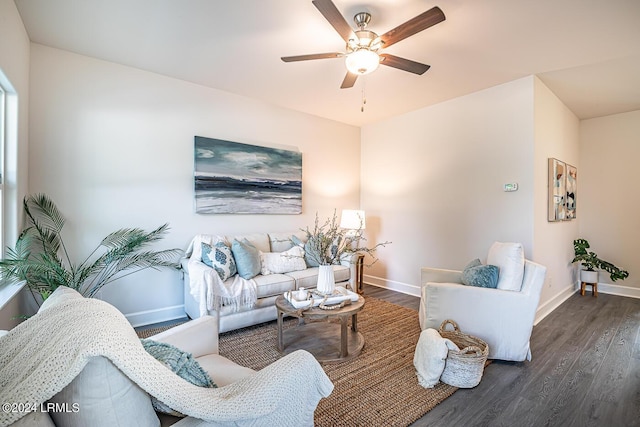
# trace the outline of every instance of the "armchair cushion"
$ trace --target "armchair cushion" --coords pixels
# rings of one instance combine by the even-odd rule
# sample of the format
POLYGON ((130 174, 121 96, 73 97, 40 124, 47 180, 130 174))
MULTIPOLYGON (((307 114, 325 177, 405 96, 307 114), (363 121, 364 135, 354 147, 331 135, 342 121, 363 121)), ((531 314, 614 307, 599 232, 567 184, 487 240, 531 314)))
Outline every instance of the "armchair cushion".
POLYGON ((159 426, 160 422, 154 410, 149 395, 124 374, 105 357, 92 357, 78 375, 65 387, 52 398, 49 402, 68 406, 69 411, 53 411, 49 413, 56 425, 69 427, 129 425, 133 419, 140 425, 159 426))
POLYGON ((487 264, 494 265, 499 268, 499 273, 497 289, 515 291, 520 291, 522 285, 524 273, 524 250, 521 243, 512 243, 494 242, 490 248, 487 258, 487 264))
POLYGON ((473 286, 489 288, 496 288, 498 283, 499 273, 499 268, 494 265, 482 265, 479 259, 475 259, 468 264, 464 269, 462 273, 462 283, 469 286, 473 286))

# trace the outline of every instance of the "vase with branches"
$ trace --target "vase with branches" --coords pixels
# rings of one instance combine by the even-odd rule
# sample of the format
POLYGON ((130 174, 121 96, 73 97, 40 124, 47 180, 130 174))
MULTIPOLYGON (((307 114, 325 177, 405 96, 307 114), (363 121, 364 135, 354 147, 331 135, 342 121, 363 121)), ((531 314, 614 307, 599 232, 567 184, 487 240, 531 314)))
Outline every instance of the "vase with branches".
POLYGON ((177 261, 183 250, 178 249, 150 250, 148 246, 162 239, 169 229, 167 223, 149 232, 136 228, 123 228, 108 234, 86 258, 79 263, 74 263, 62 238, 61 233, 66 221, 63 215, 51 199, 43 193, 25 197, 23 203, 27 224, 17 240, 14 248, 7 248, 7 256, 0 261, 0 276, 12 282, 24 281, 32 293, 40 295, 44 301, 58 286, 66 286, 74 289, 86 297, 94 297, 103 287, 116 280, 145 269, 179 268, 177 261))
POLYGON ((307 259, 320 266, 318 289, 321 293, 331 293, 335 286, 332 265, 348 262, 353 262, 353 253, 368 254, 372 260, 367 266, 373 265, 378 259, 375 254, 376 250, 391 243, 387 241, 368 247, 362 244, 366 239, 363 235, 364 231, 362 226, 355 230, 340 228, 335 209, 332 216, 321 222, 317 212, 313 228, 307 227, 301 230, 306 234, 307 241, 304 247, 307 259))

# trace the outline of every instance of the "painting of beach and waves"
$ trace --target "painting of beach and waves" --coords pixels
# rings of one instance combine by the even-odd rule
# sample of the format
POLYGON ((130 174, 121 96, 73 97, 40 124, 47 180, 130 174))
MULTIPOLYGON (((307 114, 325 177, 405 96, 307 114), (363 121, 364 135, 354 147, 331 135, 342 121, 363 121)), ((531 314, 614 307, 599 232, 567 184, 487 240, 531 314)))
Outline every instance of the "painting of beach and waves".
POLYGON ((300 214, 302 210, 302 156, 301 152, 252 145, 196 136, 195 141, 195 205, 196 213, 203 214, 300 214))

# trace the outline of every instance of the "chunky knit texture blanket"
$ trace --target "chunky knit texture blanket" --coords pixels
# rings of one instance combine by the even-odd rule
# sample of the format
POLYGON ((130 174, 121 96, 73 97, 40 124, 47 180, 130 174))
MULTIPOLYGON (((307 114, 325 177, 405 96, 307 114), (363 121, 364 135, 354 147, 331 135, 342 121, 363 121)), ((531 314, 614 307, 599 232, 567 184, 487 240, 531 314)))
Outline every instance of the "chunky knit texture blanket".
MULTIPOLYGON (((145 351, 135 332, 126 319, 116 308, 101 300, 81 298, 55 300, 57 296, 55 292, 38 313, 0 338, 0 402, 16 402, 37 405, 46 401, 60 391, 76 377, 92 357, 105 356, 128 377, 146 391, 177 411, 204 421, 193 420, 194 425, 265 425, 296 426, 313 425, 313 414, 320 399, 332 393, 333 385, 313 356, 306 351, 297 351, 275 362, 253 375, 221 388, 203 388, 193 385, 182 379, 145 351)), ((0 412, 0 426, 6 426, 27 414, 14 412, 0 412)))

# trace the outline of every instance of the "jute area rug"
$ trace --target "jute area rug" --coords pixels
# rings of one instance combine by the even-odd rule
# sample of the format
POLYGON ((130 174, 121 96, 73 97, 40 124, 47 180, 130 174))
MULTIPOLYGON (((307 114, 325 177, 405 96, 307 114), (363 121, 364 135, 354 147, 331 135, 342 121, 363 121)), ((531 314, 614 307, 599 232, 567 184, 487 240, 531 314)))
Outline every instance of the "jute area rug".
MULTIPOLYGON (((441 383, 432 389, 425 389, 418 384, 413 361, 415 347, 421 331, 416 311, 371 297, 366 297, 365 307, 358 315, 358 328, 366 340, 361 354, 349 361, 321 363, 334 385, 334 390, 329 397, 321 400, 315 412, 315 424, 320 427, 351 426, 408 426, 455 392, 458 388, 441 383)), ((220 354, 239 364, 257 370, 261 369, 283 356, 276 350, 277 336, 277 325, 273 322, 220 334, 220 354)), ((297 319, 286 319, 284 328, 297 326, 297 319)), ((150 329, 149 334, 159 332, 150 329)))

